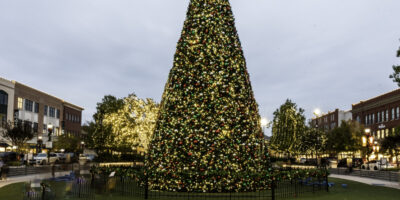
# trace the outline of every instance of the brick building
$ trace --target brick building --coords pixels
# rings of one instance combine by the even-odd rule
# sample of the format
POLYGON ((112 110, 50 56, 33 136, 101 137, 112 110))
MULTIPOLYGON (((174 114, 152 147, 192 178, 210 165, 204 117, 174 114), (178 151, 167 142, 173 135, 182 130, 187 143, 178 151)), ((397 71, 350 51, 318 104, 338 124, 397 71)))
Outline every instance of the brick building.
POLYGON ((393 133, 395 128, 396 127, 400 126, 400 89, 398 89, 387 93, 370 99, 365 101, 361 101, 358 103, 352 105, 352 111, 353 119, 364 125, 366 128, 370 128, 371 132, 375 139, 379 140, 384 138, 393 133))
POLYGON ((311 121, 311 125, 314 127, 317 127, 325 131, 329 131, 341 125, 342 121, 345 121, 352 120, 352 116, 351 111, 343 111, 338 109, 334 109, 336 110, 332 112, 328 112, 327 114, 322 114, 322 115, 312 119, 311 121))
MULTIPOLYGON (((38 141, 43 143, 43 147, 51 148, 53 141, 57 140, 57 137, 63 134, 72 134, 80 137, 81 129, 81 119, 83 108, 77 106, 58 98, 18 82, 14 81, 9 81, 4 79, 0 79, 0 114, 0 120, 4 121, 21 121, 32 125, 34 133, 34 138, 28 142, 28 143, 32 152, 37 148, 38 141), (52 131, 51 138, 48 137, 50 129, 52 131), (6 98, 8 101, 7 105, 3 105, 6 98), (5 106, 7 109, 3 109, 5 106)), ((0 144, 4 142, 4 138, 0 138, 0 144)), ((0 149, 0 151, 4 150, 6 149, 0 149)))
POLYGON ((67 102, 64 102, 63 105, 63 121, 62 121, 64 132, 67 134, 71 134, 76 136, 80 136, 81 132, 81 122, 82 110, 84 109, 67 102))

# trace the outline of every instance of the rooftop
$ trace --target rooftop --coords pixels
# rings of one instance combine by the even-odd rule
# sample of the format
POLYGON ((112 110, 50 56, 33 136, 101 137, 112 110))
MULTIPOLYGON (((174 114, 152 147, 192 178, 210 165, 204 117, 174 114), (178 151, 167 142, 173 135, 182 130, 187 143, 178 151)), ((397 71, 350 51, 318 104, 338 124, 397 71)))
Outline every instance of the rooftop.
POLYGON ((353 108, 355 106, 361 105, 359 104, 369 103, 383 99, 393 95, 397 93, 400 94, 400 89, 396 89, 380 95, 369 99, 360 101, 359 103, 353 104, 352 103, 353 108))
MULTIPOLYGON (((14 80, 11 81, 14 85, 18 84, 33 90, 43 94, 59 100, 63 103, 70 107, 77 109, 82 111, 83 110, 85 109, 81 107, 68 102, 60 98, 56 97, 52 95, 39 90, 26 85, 21 83, 14 80)), ((0 79, 7 80, 5 79, 0 77, 0 79)))

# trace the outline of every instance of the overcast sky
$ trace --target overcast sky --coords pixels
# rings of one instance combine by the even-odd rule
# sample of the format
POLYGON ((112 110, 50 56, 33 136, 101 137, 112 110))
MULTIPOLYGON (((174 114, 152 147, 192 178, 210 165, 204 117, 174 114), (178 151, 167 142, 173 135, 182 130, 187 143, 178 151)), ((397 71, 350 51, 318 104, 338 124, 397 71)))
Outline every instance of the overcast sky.
MULTIPOLYGON (((149 97, 160 100, 173 60, 175 50, 183 25, 189 0, 70 0, 66 1, 42 0, 0 0, 0 77, 17 81, 64 99, 85 108, 82 119, 90 121, 96 105, 106 93, 121 97, 134 92, 141 98, 149 97)), ((400 63, 395 54, 400 45, 400 0, 332 0, 328 1, 300 0, 230 0, 236 20, 236 24, 243 47, 256 99, 260 107, 260 115, 271 119, 274 112, 288 97, 305 109, 307 117, 311 117, 314 108, 319 108, 324 112, 338 108, 345 110, 350 109, 352 104, 398 88, 388 77, 391 72, 391 65, 400 63)))

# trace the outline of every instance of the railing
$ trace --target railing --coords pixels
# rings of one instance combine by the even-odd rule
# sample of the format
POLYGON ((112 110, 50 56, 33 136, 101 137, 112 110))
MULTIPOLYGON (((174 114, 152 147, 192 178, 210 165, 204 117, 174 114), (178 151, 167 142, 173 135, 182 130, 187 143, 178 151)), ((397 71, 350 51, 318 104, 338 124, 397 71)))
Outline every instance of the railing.
POLYGON ((149 189, 147 184, 140 184, 137 179, 126 177, 108 177, 102 176, 92 180, 93 187, 98 193, 119 195, 139 198, 142 199, 173 199, 180 200, 194 199, 199 200, 203 199, 208 200, 215 200, 219 199, 223 200, 228 199, 232 200, 232 199, 273 200, 300 196, 307 193, 314 193, 320 191, 328 191, 328 181, 327 177, 319 180, 315 178, 311 178, 294 180, 289 180, 273 181, 271 188, 252 192, 220 192, 212 193, 190 192, 169 192, 149 189))
POLYGON ((78 178, 74 180, 72 185, 72 189, 69 195, 68 196, 74 199, 78 199, 93 200, 95 199, 95 194, 93 190, 92 189, 92 185, 90 181, 83 178, 78 178))
POLYGON ((161 199, 187 200, 191 199, 196 200, 268 200, 273 200, 297 197, 307 193, 315 193, 319 191, 328 191, 328 177, 322 179, 312 178, 273 181, 267 189, 250 192, 208 192, 204 193, 200 192, 171 192, 155 190, 150 189, 146 181, 142 182, 135 178, 127 177, 94 176, 91 178, 76 178, 69 181, 68 192, 65 193, 65 197, 58 194, 54 194, 50 184, 49 188, 43 188, 35 190, 29 189, 24 194, 24 200, 42 200, 65 199, 95 200, 95 193, 104 196, 123 197, 131 199, 152 199, 156 200, 161 199))
POLYGON ((60 172, 65 171, 82 170, 86 170, 90 169, 89 166, 85 165, 83 166, 71 164, 57 164, 59 165, 47 166, 25 166, 13 167, 9 167, 8 170, 7 176, 10 177, 17 176, 30 175, 43 173, 60 172))
POLYGON ((331 168, 330 171, 330 173, 334 174, 343 175, 358 176, 359 177, 370 178, 388 181, 394 182, 398 182, 400 179, 400 173, 398 172, 387 171, 367 170, 354 169, 350 170, 347 168, 331 168))

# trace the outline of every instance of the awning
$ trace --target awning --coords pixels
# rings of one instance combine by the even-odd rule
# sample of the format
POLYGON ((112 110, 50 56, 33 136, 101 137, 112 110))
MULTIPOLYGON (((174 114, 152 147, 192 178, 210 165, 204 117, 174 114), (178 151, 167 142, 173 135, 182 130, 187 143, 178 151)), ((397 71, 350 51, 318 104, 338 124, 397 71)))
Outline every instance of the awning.
POLYGON ((0 142, 0 147, 5 147, 5 148, 10 146, 10 145, 4 142, 0 142))

